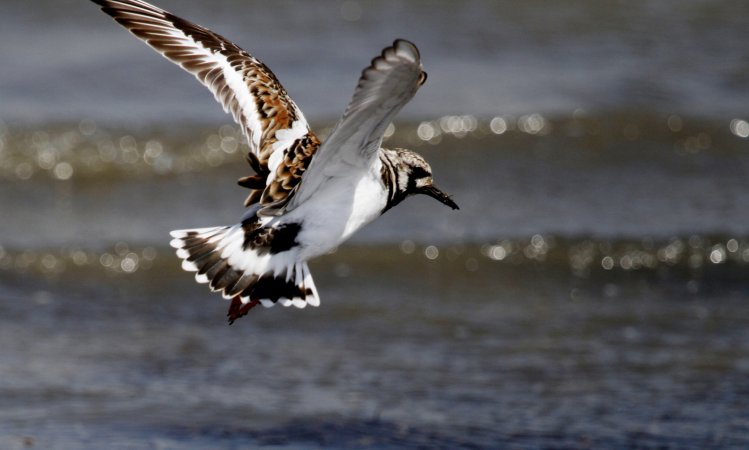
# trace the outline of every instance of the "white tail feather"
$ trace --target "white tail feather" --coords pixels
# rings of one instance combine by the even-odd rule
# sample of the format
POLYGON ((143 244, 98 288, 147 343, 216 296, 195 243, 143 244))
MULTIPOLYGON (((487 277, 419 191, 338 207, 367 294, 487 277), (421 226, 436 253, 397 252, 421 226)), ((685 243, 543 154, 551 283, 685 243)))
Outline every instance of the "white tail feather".
POLYGON ((210 289, 215 292, 220 292, 224 298, 231 300, 238 298, 242 304, 258 302, 267 308, 280 304, 286 307, 304 308, 308 305, 319 306, 319 297, 307 263, 303 261, 296 261, 294 252, 290 251, 273 254, 266 248, 246 248, 244 230, 240 224, 229 227, 214 227, 189 230, 177 230, 170 232, 174 238, 169 244, 176 249, 177 256, 182 259, 182 268, 189 272, 196 272, 195 278, 198 283, 209 284, 210 289))

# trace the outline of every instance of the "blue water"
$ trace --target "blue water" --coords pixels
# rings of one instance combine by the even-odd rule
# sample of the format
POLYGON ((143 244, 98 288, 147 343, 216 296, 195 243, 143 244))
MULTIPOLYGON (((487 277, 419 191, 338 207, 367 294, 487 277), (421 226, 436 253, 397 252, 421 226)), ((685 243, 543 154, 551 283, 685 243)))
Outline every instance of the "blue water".
MULTIPOLYGON (((159 5, 226 35, 269 65, 312 121, 335 119, 344 108, 359 73, 366 63, 397 37, 409 38, 420 47, 430 82, 403 112, 404 117, 431 118, 446 114, 570 113, 577 108, 592 110, 658 111, 671 114, 728 119, 745 113, 749 98, 745 62, 749 56, 745 36, 749 6, 743 1, 662 0, 607 3, 591 0, 568 2, 518 1, 474 1, 459 4, 449 1, 316 1, 314 5, 291 2, 165 0, 159 5)), ((131 123, 169 122, 173 120, 225 121, 224 115, 197 83, 121 30, 91 4, 77 0, 38 1, 32 6, 22 0, 6 0, 3 4, 0 56, 7 62, 0 78, 0 118, 6 121, 41 122, 88 118, 131 123)))
POLYGON ((5 62, 0 81, 0 449, 408 448, 703 449, 749 448, 749 216, 747 212, 749 157, 747 2, 447 1, 162 1, 160 5, 226 35, 269 64, 322 136, 346 105, 361 68, 395 37, 407 37, 419 45, 430 80, 398 118, 386 146, 414 148, 432 162, 437 184, 455 197, 461 211, 452 211, 428 198, 410 198, 333 253, 310 263, 323 306, 304 310, 257 310, 228 327, 225 301, 193 282, 167 245, 170 229, 235 223, 243 213, 244 192, 234 181, 248 174, 241 135, 198 83, 127 34, 89 2, 66 0, 7 1, 0 6, 0 55, 5 62))

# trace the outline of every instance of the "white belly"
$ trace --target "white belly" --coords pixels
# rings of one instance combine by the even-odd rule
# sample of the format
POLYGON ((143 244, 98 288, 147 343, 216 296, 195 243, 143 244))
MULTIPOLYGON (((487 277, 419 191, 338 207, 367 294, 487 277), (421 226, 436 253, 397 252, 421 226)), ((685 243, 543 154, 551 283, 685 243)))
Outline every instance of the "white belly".
POLYGON ((304 203, 285 217, 283 222, 302 222, 302 228, 296 240, 301 246, 299 255, 300 259, 306 260, 323 254, 342 243, 359 229, 379 216, 387 201, 387 193, 380 179, 379 172, 374 170, 366 175, 332 179, 304 203))

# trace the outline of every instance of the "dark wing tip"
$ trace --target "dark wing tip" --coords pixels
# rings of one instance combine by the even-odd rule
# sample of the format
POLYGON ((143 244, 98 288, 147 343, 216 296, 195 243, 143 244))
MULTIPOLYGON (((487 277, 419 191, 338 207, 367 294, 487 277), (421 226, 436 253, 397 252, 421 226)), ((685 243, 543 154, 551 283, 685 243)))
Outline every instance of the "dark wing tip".
POLYGON ((423 71, 422 70, 419 81, 419 86, 422 86, 427 81, 428 77, 428 76, 427 72, 423 71))
MULTIPOLYGON (((392 45, 383 49, 381 54, 372 59, 369 65, 362 72, 360 79, 366 79, 369 73, 373 72, 386 70, 394 65, 402 63, 405 61, 415 64, 421 67, 420 54, 416 46, 411 42, 404 39, 396 39, 392 45)), ((426 73, 422 71, 419 80, 419 87, 426 81, 426 73)))
POLYGON ((392 47, 398 52, 402 52, 411 54, 417 61, 420 59, 420 52, 415 44, 408 40, 399 38, 394 41, 392 47))

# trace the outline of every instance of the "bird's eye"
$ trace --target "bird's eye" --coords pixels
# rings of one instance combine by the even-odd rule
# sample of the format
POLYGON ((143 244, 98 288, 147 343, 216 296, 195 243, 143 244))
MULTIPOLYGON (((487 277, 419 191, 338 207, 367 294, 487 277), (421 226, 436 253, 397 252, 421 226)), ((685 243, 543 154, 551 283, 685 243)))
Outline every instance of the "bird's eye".
POLYGON ((417 179, 425 178, 430 176, 430 174, 424 169, 420 167, 414 167, 411 173, 412 178, 417 179))

